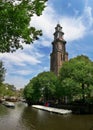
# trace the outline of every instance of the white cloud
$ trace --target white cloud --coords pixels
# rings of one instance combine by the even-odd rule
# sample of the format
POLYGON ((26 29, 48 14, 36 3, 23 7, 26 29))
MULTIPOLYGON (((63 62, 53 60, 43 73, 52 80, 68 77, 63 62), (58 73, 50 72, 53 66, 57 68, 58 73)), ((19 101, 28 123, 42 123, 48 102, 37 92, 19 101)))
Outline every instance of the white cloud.
POLYGON ((32 18, 31 25, 35 26, 37 29, 42 29, 43 32, 43 36, 45 36, 49 38, 51 38, 52 34, 53 34, 54 28, 56 24, 56 14, 55 16, 56 13, 52 7, 51 6, 47 6, 44 12, 42 13, 44 14, 38 17, 39 16, 35 16, 32 18))
MULTIPOLYGON (((45 41, 45 42, 42 42, 43 47, 44 46, 47 45, 49 46, 48 42, 45 39, 46 36, 49 39, 53 39, 54 28, 58 22, 59 21, 61 25, 62 26, 65 33, 65 37, 67 41, 71 41, 79 39, 84 37, 85 35, 86 26, 84 25, 83 20, 83 16, 79 16, 74 18, 75 17, 67 17, 69 16, 62 17, 61 14, 57 14, 51 5, 47 7, 42 16, 39 17, 35 16, 33 18, 31 22, 31 25, 33 25, 39 29, 42 29, 43 31, 43 35, 44 33, 43 37, 45 41), (45 44, 46 41, 47 44, 45 44)), ((91 11, 89 8, 88 10, 89 14, 91 11)), ((84 15, 83 13, 82 15, 84 15)), ((90 19, 89 20, 90 22, 90 19)))
MULTIPOLYGON (((93 24, 92 7, 88 6, 88 1, 86 0, 85 3, 85 7, 83 12, 80 17, 79 14, 78 16, 79 10, 75 10, 76 15, 72 17, 65 16, 61 17, 63 16, 61 14, 57 14, 57 12, 56 12, 51 4, 47 6, 47 7, 44 12, 42 16, 39 17, 35 16, 33 18, 31 22, 31 25, 33 25, 37 27, 38 29, 42 29, 43 31, 43 38, 45 42, 41 42, 40 44, 42 44, 44 46, 49 46, 49 44, 46 39, 46 37, 51 40, 53 39, 54 28, 58 22, 58 20, 63 28, 63 30, 65 34, 64 36, 65 38, 68 42, 71 41, 77 40, 83 38, 86 34, 87 33, 89 32, 85 30, 91 29, 90 28, 93 24)), ((71 6, 71 3, 68 3, 68 6, 71 6)))
POLYGON ((34 71, 32 68, 26 66, 24 67, 15 67, 11 65, 10 65, 6 67, 8 68, 8 69, 6 73, 7 75, 5 76, 12 75, 17 75, 24 76, 32 74, 34 71), (8 67, 10 66, 10 68, 8 67))
POLYGON ((19 88, 23 88, 29 81, 29 79, 26 79, 20 76, 14 76, 9 75, 7 76, 6 77, 6 78, 5 82, 10 84, 15 85, 15 87, 19 88))
POLYGON ((19 56, 20 62, 24 62, 35 65, 39 63, 41 63, 41 61, 37 59, 37 57, 32 56, 28 54, 24 53, 20 52, 22 53, 19 53, 19 56))
POLYGON ((64 28, 63 29, 65 33, 65 35, 64 36, 67 41, 73 41, 81 38, 84 37, 86 28, 85 27, 82 22, 81 18, 76 18, 78 19, 74 18, 68 17, 69 18, 65 17, 63 18, 62 19, 62 24, 64 28))
POLYGON ((51 45, 51 43, 53 39, 53 35, 52 35, 51 39, 52 37, 51 41, 49 38, 43 37, 42 36, 40 43, 39 41, 39 46, 48 47, 52 46, 51 45))
POLYGON ((83 14, 82 18, 84 25, 88 27, 89 28, 93 25, 93 21, 92 8, 90 6, 86 6, 84 10, 84 14, 83 14))
MULTIPOLYGON (((0 53, 0 59, 1 59, 5 62, 20 66, 25 66, 26 63, 34 65, 41 63, 40 59, 38 58, 41 57, 41 53, 40 55, 37 51, 36 54, 35 56, 35 54, 31 55, 32 54, 27 54, 27 51, 26 54, 23 50, 23 52, 21 51, 19 51, 15 53, 3 53, 5 54, 0 53)), ((34 51, 33 52, 34 54, 34 51)))
POLYGON ((39 61, 37 58, 27 54, 23 52, 19 52, 17 53, 7 53, 9 54, 5 53, 6 54, 0 54, 0 56, 3 60, 5 62, 15 64, 13 65, 25 66, 26 63, 33 64, 31 65, 35 65, 39 63, 40 63, 40 59, 39 61))
POLYGON ((12 73, 17 74, 18 74, 23 76, 28 75, 34 72, 32 71, 34 70, 29 70, 21 69, 23 70, 18 70, 15 72, 12 73))

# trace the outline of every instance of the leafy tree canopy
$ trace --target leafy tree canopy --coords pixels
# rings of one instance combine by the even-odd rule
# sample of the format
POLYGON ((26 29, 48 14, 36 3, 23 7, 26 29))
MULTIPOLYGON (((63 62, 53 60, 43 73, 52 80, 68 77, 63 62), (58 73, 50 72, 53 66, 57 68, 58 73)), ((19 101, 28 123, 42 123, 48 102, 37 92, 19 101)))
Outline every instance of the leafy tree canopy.
POLYGON ((22 42, 28 44, 33 43, 34 40, 38 39, 39 36, 43 34, 42 33, 41 30, 38 30, 34 27, 30 25, 31 17, 36 14, 38 16, 40 16, 45 7, 45 2, 48 0, 1 0, 0 3, 0 52, 11 52, 15 51, 19 48, 23 48, 22 43, 22 42))
POLYGON ((12 85, 4 83, 0 84, 0 95, 1 97, 8 96, 14 96, 15 94, 15 89, 13 88, 16 88, 12 85))
POLYGON ((55 94, 56 87, 56 83, 57 77, 51 72, 43 72, 38 75, 36 76, 38 77, 34 77, 25 88, 24 91, 24 95, 28 102, 34 102, 34 103, 39 101, 41 98, 45 101, 45 100, 49 100, 49 99, 53 98, 53 97, 55 94))
POLYGON ((71 59, 67 62, 64 63, 60 71, 59 77, 60 85, 61 83, 60 89, 64 91, 65 96, 76 96, 81 94, 83 99, 85 100, 85 97, 89 96, 91 91, 91 86, 93 86, 93 63, 88 57, 81 55, 82 56, 78 56, 75 58, 71 59))

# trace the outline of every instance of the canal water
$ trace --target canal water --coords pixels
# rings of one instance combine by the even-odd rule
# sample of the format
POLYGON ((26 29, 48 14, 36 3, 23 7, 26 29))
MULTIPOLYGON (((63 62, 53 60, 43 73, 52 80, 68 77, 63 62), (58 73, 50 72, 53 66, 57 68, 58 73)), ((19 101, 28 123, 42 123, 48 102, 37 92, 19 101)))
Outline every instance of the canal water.
POLYGON ((72 115, 74 114, 63 115, 55 114, 33 108, 27 106, 26 104, 22 103, 18 102, 20 103, 16 103, 16 107, 14 109, 12 108, 8 108, 0 104, 0 130, 93 130, 93 115, 72 115))

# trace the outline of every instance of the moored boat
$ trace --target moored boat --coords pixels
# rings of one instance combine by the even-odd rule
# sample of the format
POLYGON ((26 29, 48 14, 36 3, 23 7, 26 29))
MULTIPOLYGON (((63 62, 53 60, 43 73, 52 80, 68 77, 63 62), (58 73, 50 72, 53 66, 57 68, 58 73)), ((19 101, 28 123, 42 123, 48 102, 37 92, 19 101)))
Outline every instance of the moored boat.
POLYGON ((12 102, 10 102, 4 101, 3 104, 4 105, 7 107, 15 107, 15 104, 12 102))
POLYGON ((65 114, 71 114, 72 112, 72 110, 62 109, 55 108, 51 107, 49 107, 38 105, 32 105, 32 107, 38 109, 50 112, 64 115, 65 114))

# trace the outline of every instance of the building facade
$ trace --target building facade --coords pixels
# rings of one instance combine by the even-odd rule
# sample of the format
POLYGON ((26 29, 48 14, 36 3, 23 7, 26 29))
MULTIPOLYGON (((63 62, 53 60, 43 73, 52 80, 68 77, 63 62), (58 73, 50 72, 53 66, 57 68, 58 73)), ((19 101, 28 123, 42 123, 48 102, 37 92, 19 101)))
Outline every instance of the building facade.
POLYGON ((68 53, 66 51, 66 42, 63 37, 64 33, 62 31, 62 26, 61 28, 60 24, 57 24, 56 28, 55 26, 54 39, 52 43, 52 53, 50 55, 50 71, 54 72, 56 76, 57 75, 58 76, 60 68, 61 68, 63 63, 66 61, 68 61, 68 53))

